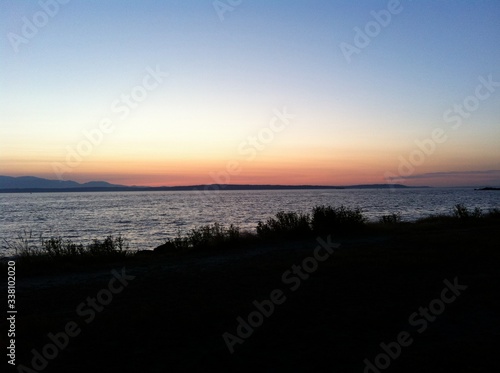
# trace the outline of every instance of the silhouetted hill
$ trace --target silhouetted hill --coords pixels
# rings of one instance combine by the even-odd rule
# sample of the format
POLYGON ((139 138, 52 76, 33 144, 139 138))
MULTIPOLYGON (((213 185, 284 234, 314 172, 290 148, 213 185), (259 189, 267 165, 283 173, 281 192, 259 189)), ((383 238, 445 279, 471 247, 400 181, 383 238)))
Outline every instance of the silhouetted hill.
POLYGON ((239 184, 209 184, 185 186, 164 186, 158 187, 136 186, 129 186, 113 184, 103 181, 93 181, 85 183, 80 183, 69 180, 64 181, 58 180, 52 180, 29 176, 18 177, 0 176, 0 192, 75 192, 98 191, 208 191, 231 190, 289 190, 334 189, 392 189, 411 188, 401 184, 373 184, 345 186, 303 185, 271 185, 265 184, 261 185, 239 184))
POLYGON ((112 184, 102 181, 93 181, 82 184, 71 180, 53 180, 30 176, 15 177, 5 176, 0 176, 0 189, 59 189, 82 188, 95 188, 118 187, 123 187, 125 186, 112 184))
POLYGON ((343 188, 348 189, 378 189, 397 188, 399 189, 404 188, 429 188, 429 186, 424 186, 410 187, 405 185, 399 184, 359 184, 361 185, 356 185, 346 186, 343 188))

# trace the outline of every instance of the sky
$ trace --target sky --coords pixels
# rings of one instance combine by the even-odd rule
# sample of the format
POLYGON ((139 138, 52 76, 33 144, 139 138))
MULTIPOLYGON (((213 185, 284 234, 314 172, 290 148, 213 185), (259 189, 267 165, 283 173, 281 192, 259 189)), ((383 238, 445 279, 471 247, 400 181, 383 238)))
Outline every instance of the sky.
POLYGON ((186 185, 219 183, 244 184, 340 185, 397 182, 412 186, 500 186, 500 1, 390 1, 248 0, 108 1, 46 0, 36 1, 6 0, 0 1, 0 175, 26 175, 83 182, 101 180, 128 185, 186 185))

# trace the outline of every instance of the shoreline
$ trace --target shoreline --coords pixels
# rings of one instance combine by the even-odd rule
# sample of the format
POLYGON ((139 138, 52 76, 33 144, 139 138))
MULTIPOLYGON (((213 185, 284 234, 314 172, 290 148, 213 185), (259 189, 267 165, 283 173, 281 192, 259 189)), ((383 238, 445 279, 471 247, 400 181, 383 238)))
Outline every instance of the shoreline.
POLYGON ((391 225, 378 232, 367 232, 362 236, 331 238, 340 245, 329 257, 313 266, 308 258, 315 256, 316 238, 261 241, 245 247, 144 255, 80 267, 78 271, 48 272, 29 275, 21 263, 17 265, 18 299, 17 362, 29 366, 33 349, 40 351, 48 343, 47 334, 61 332, 68 320, 76 322, 82 331, 55 359, 49 361, 48 371, 59 372, 117 371, 128 372, 154 372, 166 367, 172 371, 222 369, 234 371, 320 369, 326 365, 335 371, 363 371, 366 359, 372 362, 382 351, 379 344, 392 342, 401 331, 409 332, 415 342, 403 350, 393 362, 395 371, 415 372, 443 370, 465 372, 486 367, 496 361, 495 336, 500 330, 496 315, 500 309, 498 296, 500 255, 496 243, 500 241, 499 221, 485 219, 474 223, 454 222, 404 224, 397 229, 391 225), (426 320, 426 330, 419 333, 423 316, 413 318, 420 328, 410 325, 408 317, 440 295, 445 279, 454 284, 455 279, 466 290, 431 322, 426 320), (91 319, 77 315, 78 306, 89 297, 93 297, 106 287, 114 270, 135 278, 91 319), (275 305, 273 313, 254 326, 252 334, 244 337, 238 334, 239 319, 248 322, 249 314, 259 311, 253 303, 264 304, 274 289, 282 290, 286 301, 275 305), (226 332, 244 341, 234 344, 232 354, 223 336, 226 332))
POLYGON ((493 224, 500 221, 500 209, 493 209, 486 213, 477 208, 472 210, 462 205, 457 203, 452 214, 444 215, 432 215, 412 221, 403 221, 398 213, 382 215, 378 221, 371 221, 358 209, 352 209, 341 206, 337 207, 327 206, 315 206, 310 213, 280 212, 274 217, 258 223, 254 231, 241 230, 238 226, 215 223, 191 229, 186 235, 169 238, 162 244, 155 247, 130 250, 126 239, 119 234, 115 236, 111 235, 101 239, 95 238, 89 243, 84 244, 54 236, 48 238, 38 237, 38 242, 30 232, 28 237, 20 237, 17 242, 11 243, 5 239, 4 249, 17 254, 1 257, 0 261, 3 265, 10 260, 25 262, 32 268, 38 263, 52 267, 58 263, 71 263, 77 266, 79 261, 83 263, 97 263, 101 260, 110 261, 121 258, 131 260, 138 257, 169 255, 183 255, 194 252, 214 252, 228 250, 237 250, 281 241, 286 242, 293 240, 309 240, 319 236, 334 236, 340 239, 351 239, 363 240, 397 235, 412 234, 429 230, 465 229, 478 226, 493 224))

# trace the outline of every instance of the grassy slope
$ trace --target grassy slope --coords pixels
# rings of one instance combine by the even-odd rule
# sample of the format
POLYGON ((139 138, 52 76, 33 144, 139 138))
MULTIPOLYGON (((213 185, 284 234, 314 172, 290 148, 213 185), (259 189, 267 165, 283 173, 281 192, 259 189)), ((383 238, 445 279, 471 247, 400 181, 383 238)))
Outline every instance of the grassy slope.
POLYGON ((387 370, 397 372, 480 372, 497 363, 495 346, 500 332, 498 288, 500 284, 498 243, 500 239, 497 220, 474 225, 404 225, 395 230, 367 232, 363 238, 338 239, 342 246, 293 292, 281 280, 282 273, 311 254, 316 244, 314 239, 270 244, 266 247, 241 249, 237 252, 190 254, 178 257, 156 256, 124 262, 127 271, 138 277, 86 326, 75 312, 76 306, 105 286, 111 276, 106 270, 122 267, 122 263, 115 263, 75 276, 57 275, 23 279, 22 268, 18 268, 18 362, 29 362, 31 348, 39 349, 48 342, 47 333, 61 331, 69 320, 76 320, 82 327, 82 333, 73 339, 44 372, 129 372, 206 371, 211 368, 227 371, 308 371, 363 372, 365 357, 372 361, 380 351, 379 343, 394 341, 399 331, 408 330, 415 340, 387 370), (244 318, 255 309, 251 302, 268 298, 274 288, 284 289, 287 299, 251 336, 230 355, 221 336, 225 332, 235 333, 238 315, 244 318), (455 276, 469 288, 420 334, 408 322, 409 315, 439 296, 446 278, 452 281, 455 276))

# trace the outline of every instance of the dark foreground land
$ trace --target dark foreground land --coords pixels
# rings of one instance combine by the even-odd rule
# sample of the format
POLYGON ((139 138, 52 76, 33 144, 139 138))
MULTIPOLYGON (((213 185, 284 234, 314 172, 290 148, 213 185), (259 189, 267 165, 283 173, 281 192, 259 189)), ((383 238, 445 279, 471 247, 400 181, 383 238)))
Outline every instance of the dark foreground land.
MULTIPOLYGON (((209 252, 190 252, 180 255, 145 255, 74 271, 50 274, 25 274, 21 265, 17 265, 16 365, 23 364, 27 369, 11 371, 79 372, 257 371, 261 372, 302 371, 349 372, 499 372, 498 352, 500 333, 500 250, 499 220, 487 220, 471 224, 457 223, 401 224, 345 237, 332 237, 331 241, 341 244, 329 256, 326 248, 315 251, 324 261, 312 260, 318 241, 314 238, 251 244, 247 247, 209 252), (114 268, 121 275, 123 267, 127 277, 112 281, 114 268), (232 343, 233 354, 223 338, 224 332, 232 343), (253 325, 238 327, 242 320, 253 325), (295 264, 301 272, 292 273, 295 264), (263 306, 259 312, 254 300, 263 306), (271 298, 280 304, 270 305, 271 298), (374 366, 368 369, 366 359, 374 366)), ((4 353, 2 365, 9 367, 4 353)))

